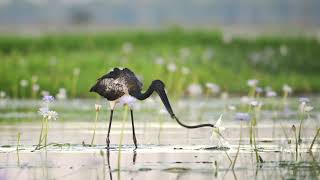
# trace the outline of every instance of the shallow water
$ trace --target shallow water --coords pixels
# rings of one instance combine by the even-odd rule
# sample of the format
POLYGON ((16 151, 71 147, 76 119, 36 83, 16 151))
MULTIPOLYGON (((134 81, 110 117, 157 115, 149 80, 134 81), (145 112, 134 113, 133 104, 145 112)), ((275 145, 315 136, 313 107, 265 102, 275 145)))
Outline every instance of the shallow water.
MULTIPOLYGON (((318 179, 320 173, 319 140, 315 143, 312 153, 307 152, 316 130, 319 125, 318 98, 313 98, 312 102, 315 108, 309 119, 304 121, 302 132, 303 141, 299 148, 298 161, 296 161, 295 148, 295 142, 291 127, 294 123, 298 128, 296 99, 290 99, 290 109, 283 112, 279 110, 275 119, 273 109, 264 109, 258 122, 257 149, 263 161, 257 165, 254 148, 249 142, 249 130, 246 122, 243 127, 243 137, 241 143, 239 156, 233 171, 230 167, 229 155, 233 161, 238 147, 240 127, 238 122, 233 120, 234 112, 224 110, 226 105, 230 104, 239 105, 239 98, 224 101, 215 99, 205 101, 185 100, 172 105, 183 122, 190 124, 195 124, 201 122, 215 122, 219 115, 224 112, 222 126, 226 128, 222 133, 227 143, 221 144, 217 138, 211 138, 212 129, 206 128, 189 130, 181 127, 165 114, 161 114, 158 109, 163 107, 157 101, 142 103, 135 111, 135 125, 139 149, 134 150, 132 138, 130 118, 127 120, 124 131, 124 141, 119 152, 119 145, 121 133, 123 110, 116 111, 111 131, 111 145, 110 150, 105 149, 105 139, 109 114, 107 110, 100 111, 95 140, 96 147, 87 146, 90 144, 95 113, 92 109, 95 100, 79 100, 58 102, 52 107, 60 113, 60 120, 50 122, 49 136, 48 141, 51 145, 40 150, 33 151, 37 142, 41 127, 40 118, 35 112, 41 102, 35 101, 11 101, 3 102, 0 111, 0 118, 3 119, 0 128, 0 179, 141 179, 253 179, 318 179), (16 149, 18 132, 22 132, 18 154, 16 149)), ((267 100, 264 105, 268 106, 267 100)))

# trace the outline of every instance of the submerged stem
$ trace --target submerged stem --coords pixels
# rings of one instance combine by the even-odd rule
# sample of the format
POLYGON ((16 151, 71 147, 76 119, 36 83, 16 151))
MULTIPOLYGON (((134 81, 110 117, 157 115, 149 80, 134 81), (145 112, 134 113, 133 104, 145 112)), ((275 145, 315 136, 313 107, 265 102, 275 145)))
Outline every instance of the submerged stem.
POLYGON ((242 135, 242 121, 240 121, 240 132, 239 143, 236 154, 235 158, 232 165, 232 169, 234 169, 238 156, 240 148, 242 135))

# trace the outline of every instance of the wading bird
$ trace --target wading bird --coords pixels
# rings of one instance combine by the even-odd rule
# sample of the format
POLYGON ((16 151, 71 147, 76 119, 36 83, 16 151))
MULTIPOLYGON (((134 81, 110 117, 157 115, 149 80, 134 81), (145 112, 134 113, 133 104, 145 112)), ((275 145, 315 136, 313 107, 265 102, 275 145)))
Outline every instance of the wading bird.
POLYGON ((143 93, 141 92, 143 84, 141 83, 132 71, 127 68, 121 69, 115 67, 112 71, 106 74, 99 78, 94 86, 90 90, 90 92, 95 92, 107 99, 110 102, 111 110, 107 138, 106 137, 107 148, 109 148, 110 140, 109 138, 112 121, 113 113, 116 104, 125 104, 129 105, 130 109, 131 119, 132 123, 133 141, 136 149, 137 147, 137 142, 135 133, 132 104, 137 100, 144 100, 151 96, 154 91, 159 95, 166 109, 172 118, 176 120, 178 124, 186 128, 193 129, 191 128, 210 127, 214 127, 214 124, 201 124, 192 126, 183 124, 174 114, 168 99, 165 91, 165 87, 164 83, 160 80, 154 80, 147 90, 143 93))

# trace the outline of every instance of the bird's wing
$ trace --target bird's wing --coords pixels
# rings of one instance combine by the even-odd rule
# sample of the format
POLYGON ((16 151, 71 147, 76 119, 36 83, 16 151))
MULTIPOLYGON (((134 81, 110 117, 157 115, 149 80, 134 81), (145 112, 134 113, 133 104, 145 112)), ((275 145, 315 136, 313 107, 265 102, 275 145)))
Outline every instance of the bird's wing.
POLYGON ((98 81, 103 79, 110 78, 115 79, 119 77, 121 73, 121 70, 118 68, 114 68, 113 70, 99 78, 98 77, 98 81))
POLYGON ((142 84, 136 76, 130 69, 126 68, 122 69, 124 70, 121 70, 120 78, 119 79, 123 80, 124 83, 130 95, 130 92, 138 92, 142 90, 142 84))

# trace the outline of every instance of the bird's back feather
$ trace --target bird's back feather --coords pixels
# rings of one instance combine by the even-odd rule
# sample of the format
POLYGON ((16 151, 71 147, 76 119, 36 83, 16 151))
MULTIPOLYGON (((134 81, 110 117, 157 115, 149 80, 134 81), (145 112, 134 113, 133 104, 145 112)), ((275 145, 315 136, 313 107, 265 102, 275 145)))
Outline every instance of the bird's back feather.
POLYGON ((122 70, 118 68, 114 68, 112 71, 104 75, 98 79, 96 83, 90 90, 90 92, 95 92, 111 101, 115 100, 119 98, 125 94, 129 94, 129 92, 134 92, 143 90, 142 89, 142 84, 135 75, 132 71, 127 68, 122 69, 122 70))

